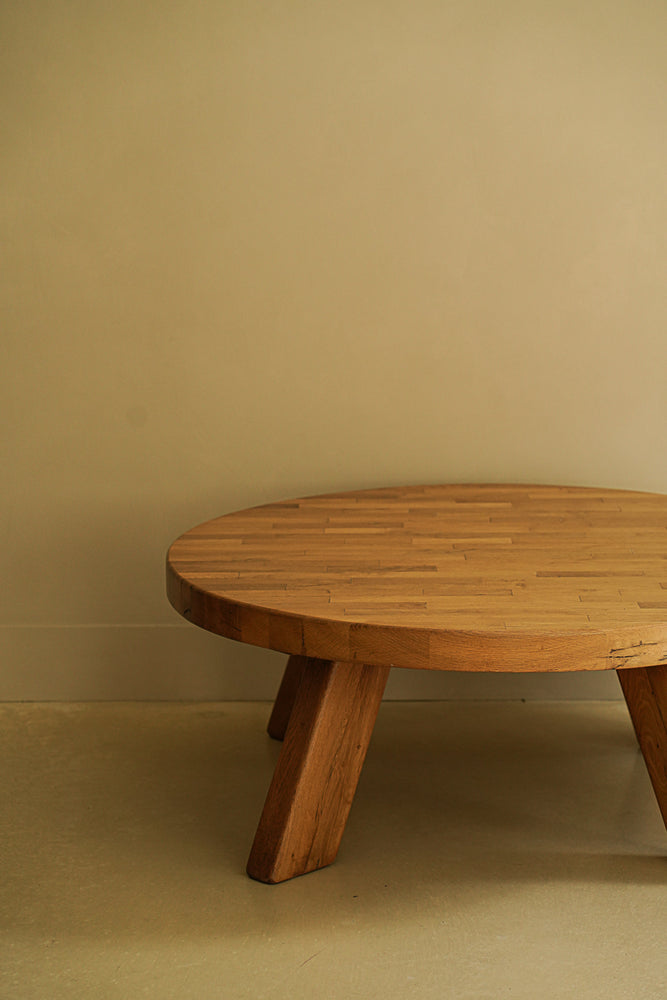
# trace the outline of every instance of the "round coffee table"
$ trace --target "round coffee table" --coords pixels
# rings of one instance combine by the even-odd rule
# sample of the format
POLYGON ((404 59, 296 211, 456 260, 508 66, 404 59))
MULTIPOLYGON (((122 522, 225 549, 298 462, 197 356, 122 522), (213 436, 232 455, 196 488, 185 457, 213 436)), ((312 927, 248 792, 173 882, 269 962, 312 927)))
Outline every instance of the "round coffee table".
POLYGON ((290 654, 269 724, 269 734, 284 741, 248 862, 248 874, 262 882, 278 882, 332 863, 337 853, 390 667, 476 671, 539 671, 616 670, 665 822, 667 818, 667 496, 618 490, 516 485, 447 485, 368 490, 289 500, 222 516, 189 531, 170 547, 167 570, 169 600, 188 621, 225 637, 290 654))

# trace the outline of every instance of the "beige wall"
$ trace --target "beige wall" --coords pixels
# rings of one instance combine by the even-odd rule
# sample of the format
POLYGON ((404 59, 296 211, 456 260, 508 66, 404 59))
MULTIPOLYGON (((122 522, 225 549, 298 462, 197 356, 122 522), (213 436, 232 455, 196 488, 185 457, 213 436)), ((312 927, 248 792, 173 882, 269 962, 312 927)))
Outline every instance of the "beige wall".
MULTIPOLYGON (((321 2, 29 0, 2 4, 2 333, 3 478, 0 698, 159 697, 269 697, 283 658, 211 637, 180 622, 163 595, 163 557, 170 539, 196 522, 248 504, 327 490, 418 481, 547 481, 667 491, 667 305, 664 296, 666 11, 663 1, 443 0, 321 2)), ((614 678, 454 678, 406 672, 392 681, 393 695, 614 696, 614 678)))

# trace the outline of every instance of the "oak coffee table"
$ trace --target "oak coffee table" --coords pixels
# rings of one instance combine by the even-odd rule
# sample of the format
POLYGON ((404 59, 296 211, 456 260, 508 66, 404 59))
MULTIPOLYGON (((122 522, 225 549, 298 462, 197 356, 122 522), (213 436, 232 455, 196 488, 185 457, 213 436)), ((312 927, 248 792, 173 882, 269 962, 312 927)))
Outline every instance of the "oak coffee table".
POLYGON ((217 518, 187 532, 169 550, 167 570, 169 601, 188 621, 225 637, 290 654, 269 723, 269 735, 284 741, 248 861, 247 874, 265 883, 279 882, 330 864, 336 857, 390 668, 508 672, 616 670, 663 817, 667 825, 667 496, 618 490, 514 485, 446 485, 358 491, 274 503, 217 518))

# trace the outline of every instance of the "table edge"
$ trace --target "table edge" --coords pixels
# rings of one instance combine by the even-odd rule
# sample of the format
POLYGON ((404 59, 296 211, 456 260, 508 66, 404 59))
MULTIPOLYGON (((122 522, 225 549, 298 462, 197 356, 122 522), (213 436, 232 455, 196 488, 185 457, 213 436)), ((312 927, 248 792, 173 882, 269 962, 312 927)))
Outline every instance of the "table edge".
POLYGON ((410 668, 470 672, 564 672, 645 667, 667 662, 667 623, 649 624, 623 624, 606 629, 540 630, 499 629, 495 630, 439 629, 409 625, 337 621, 268 608, 206 591, 184 579, 167 560, 167 596, 173 608, 189 622, 217 635, 243 643, 292 655, 303 655, 321 659, 410 668))

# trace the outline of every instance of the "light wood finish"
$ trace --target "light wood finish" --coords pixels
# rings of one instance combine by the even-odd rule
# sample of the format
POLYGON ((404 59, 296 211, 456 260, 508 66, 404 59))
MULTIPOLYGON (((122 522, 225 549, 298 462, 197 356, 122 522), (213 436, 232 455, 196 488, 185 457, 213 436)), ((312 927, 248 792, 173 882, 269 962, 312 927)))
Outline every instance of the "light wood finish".
POLYGON ((336 857, 388 675, 388 668, 309 660, 304 668, 283 744, 247 866, 248 875, 263 882, 276 883, 330 864, 336 857))
POLYGON ((273 738, 280 741, 284 738, 298 690, 308 662, 307 657, 291 656, 288 661, 267 727, 268 734, 273 738))
POLYGON ((297 655, 417 668, 487 671, 578 670, 650 666, 667 658, 667 496, 633 492, 563 487, 470 485, 383 489, 286 501, 220 517, 188 532, 172 546, 169 556, 169 596, 176 609, 193 623, 227 637, 297 655))
POLYGON ((667 664, 650 668, 630 669, 622 669, 617 671, 619 679, 664 822, 667 828, 667 664))
POLYGON ((480 671, 617 670, 663 816, 667 814, 667 498, 662 495, 568 487, 462 485, 373 490, 288 501, 223 516, 190 531, 174 543, 168 556, 168 593, 173 606, 191 622, 223 636, 289 653, 290 657, 269 724, 270 735, 285 739, 248 863, 251 877, 274 883, 331 863, 336 855, 390 666, 480 671))

